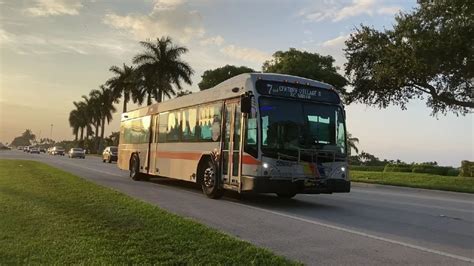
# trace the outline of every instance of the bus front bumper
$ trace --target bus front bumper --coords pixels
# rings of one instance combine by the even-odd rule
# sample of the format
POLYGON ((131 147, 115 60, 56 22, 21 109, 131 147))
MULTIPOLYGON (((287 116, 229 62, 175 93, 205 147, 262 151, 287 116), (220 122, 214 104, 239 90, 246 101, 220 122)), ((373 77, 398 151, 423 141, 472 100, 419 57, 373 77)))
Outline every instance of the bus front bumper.
POLYGON ((242 176, 242 192, 265 193, 277 193, 294 192, 302 194, 320 194, 343 193, 350 192, 351 185, 350 181, 343 179, 332 179, 330 178, 317 180, 316 182, 308 183, 303 180, 291 181, 293 180, 272 179, 268 177, 255 176, 242 176))

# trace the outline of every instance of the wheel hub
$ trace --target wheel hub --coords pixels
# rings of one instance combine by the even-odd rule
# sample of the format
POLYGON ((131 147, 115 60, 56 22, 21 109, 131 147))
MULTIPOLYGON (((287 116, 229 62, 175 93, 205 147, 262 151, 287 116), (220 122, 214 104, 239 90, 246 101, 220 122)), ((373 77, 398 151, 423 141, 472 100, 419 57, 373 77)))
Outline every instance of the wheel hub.
POLYGON ((210 167, 208 168, 206 168, 204 172, 203 182, 206 187, 210 187, 209 188, 214 186, 214 178, 215 176, 214 169, 210 167))

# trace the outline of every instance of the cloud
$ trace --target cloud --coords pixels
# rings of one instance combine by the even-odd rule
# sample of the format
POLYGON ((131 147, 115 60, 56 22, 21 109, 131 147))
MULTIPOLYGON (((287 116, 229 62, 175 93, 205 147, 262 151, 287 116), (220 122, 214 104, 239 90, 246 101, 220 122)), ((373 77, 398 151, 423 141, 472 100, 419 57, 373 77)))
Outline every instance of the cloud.
POLYGON ((155 0, 154 3, 153 11, 160 11, 174 9, 179 6, 183 4, 186 1, 182 0, 155 0))
POLYGON ((327 20, 331 20, 333 22, 338 22, 353 17, 364 15, 374 16, 374 14, 385 15, 393 15, 402 9, 397 6, 385 6, 381 1, 369 0, 354 0, 348 4, 340 1, 325 1, 318 5, 318 7, 314 9, 307 8, 299 12, 299 15, 305 18, 306 20, 316 22, 327 20))
POLYGON ((119 57, 134 50, 133 47, 127 45, 122 42, 115 41, 105 37, 90 36, 76 39, 68 39, 53 37, 48 37, 32 34, 16 34, 0 29, 0 47, 5 48, 3 47, 9 48, 19 54, 34 54, 38 55, 51 54, 58 54, 63 53, 87 55, 88 54, 107 54, 119 57))
POLYGON ((230 57, 241 60, 251 62, 258 63, 262 64, 264 61, 268 60, 271 56, 268 54, 259 50, 252 48, 239 47, 235 45, 226 45, 226 46, 220 49, 220 52, 230 57))
POLYGON ((113 28, 121 30, 132 35, 133 39, 138 40, 154 39, 165 35, 176 36, 179 41, 183 43, 188 43, 192 38, 204 36, 205 32, 204 28, 200 24, 200 17, 198 13, 181 10, 174 10, 174 12, 161 11, 158 13, 155 12, 148 15, 142 15, 132 14, 123 16, 112 13, 106 14, 102 22, 113 28))
POLYGON ((200 41, 200 44, 204 46, 212 45, 221 46, 225 42, 223 37, 219 35, 216 36, 207 38, 200 41))
POLYGON ((382 7, 377 10, 378 15, 379 14, 388 15, 393 15, 399 13, 401 10, 401 8, 396 6, 391 6, 389 7, 382 7))
POLYGON ((33 16, 47 16, 70 15, 78 15, 80 10, 83 6, 80 0, 36 0, 36 6, 28 8, 24 11, 33 16))

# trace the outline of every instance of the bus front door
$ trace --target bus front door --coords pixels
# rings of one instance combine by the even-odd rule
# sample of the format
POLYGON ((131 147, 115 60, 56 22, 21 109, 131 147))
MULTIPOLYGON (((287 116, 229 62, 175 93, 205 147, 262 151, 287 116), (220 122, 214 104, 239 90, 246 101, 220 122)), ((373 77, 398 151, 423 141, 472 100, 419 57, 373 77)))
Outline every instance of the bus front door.
POLYGON ((239 190, 240 184, 240 178, 241 164, 240 159, 241 157, 239 152, 241 137, 240 138, 241 130, 241 117, 240 102, 237 100, 233 100, 229 101, 226 101, 225 105, 224 126, 224 134, 222 146, 222 174, 224 181, 224 187, 239 190))

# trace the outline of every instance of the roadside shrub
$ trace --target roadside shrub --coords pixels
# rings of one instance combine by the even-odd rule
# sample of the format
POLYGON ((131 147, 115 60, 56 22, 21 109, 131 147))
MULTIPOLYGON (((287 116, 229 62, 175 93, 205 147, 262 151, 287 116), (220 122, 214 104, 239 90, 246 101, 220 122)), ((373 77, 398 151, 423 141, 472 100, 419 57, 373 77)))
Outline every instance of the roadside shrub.
POLYGON ((412 172, 417 173, 424 173, 440 175, 447 176, 449 171, 455 169, 451 167, 443 167, 431 165, 416 165, 412 168, 412 172))
POLYGON ((407 164, 387 164, 384 169, 383 171, 386 172, 412 172, 412 166, 407 164))
POLYGON ((383 172, 384 170, 384 166, 368 166, 354 165, 350 165, 349 168, 351 170, 358 171, 362 171, 379 172, 383 172))
POLYGON ((446 175, 449 176, 459 176, 460 174, 460 170, 455 168, 452 168, 448 170, 446 175))
POLYGON ((474 162, 469 161, 465 160, 464 159, 461 163, 461 167, 460 176, 469 177, 474 177, 474 162))

